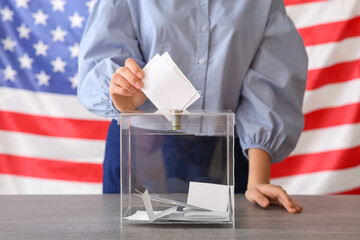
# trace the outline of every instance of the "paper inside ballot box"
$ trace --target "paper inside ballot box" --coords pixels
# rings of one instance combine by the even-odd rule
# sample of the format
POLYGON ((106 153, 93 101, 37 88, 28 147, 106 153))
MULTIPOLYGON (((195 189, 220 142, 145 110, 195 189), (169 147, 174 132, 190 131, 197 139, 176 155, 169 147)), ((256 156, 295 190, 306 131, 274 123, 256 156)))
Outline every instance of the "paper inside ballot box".
POLYGON ((188 196, 187 200, 187 204, 206 209, 217 212, 226 212, 227 210, 229 199, 229 186, 220 184, 216 184, 197 182, 190 182, 188 196))
POLYGON ((229 219, 228 207, 229 203, 229 186, 225 185, 196 182, 190 182, 187 203, 180 202, 169 199, 167 199, 151 196, 146 189, 144 193, 135 194, 142 198, 146 211, 147 218, 143 211, 138 211, 133 215, 126 218, 127 220, 148 221, 152 222, 163 217, 168 216, 168 220, 179 221, 228 221, 229 219), (163 211, 154 211, 152 206, 151 201, 166 203, 174 206, 163 211), (179 211, 180 208, 184 208, 183 209, 179 211))

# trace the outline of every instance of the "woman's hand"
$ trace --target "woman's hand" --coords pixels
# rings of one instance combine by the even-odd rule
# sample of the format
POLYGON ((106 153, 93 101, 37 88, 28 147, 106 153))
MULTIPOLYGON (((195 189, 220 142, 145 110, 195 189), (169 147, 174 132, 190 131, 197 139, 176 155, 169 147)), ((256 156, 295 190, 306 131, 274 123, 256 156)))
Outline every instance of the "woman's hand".
POLYGON ((248 188, 245 194, 247 200, 251 202, 259 205, 264 208, 268 207, 270 203, 271 204, 281 205, 290 213, 298 213, 302 211, 302 206, 290 198, 286 192, 282 187, 276 185, 268 184, 259 184, 248 188))
POLYGON ((141 80, 144 76, 143 72, 134 59, 128 58, 125 62, 125 66, 118 68, 112 76, 111 81, 109 88, 110 96, 114 105, 117 110, 121 112, 134 110, 139 107, 145 102, 147 98, 145 94, 141 91, 141 87, 143 87, 143 84, 141 80))
POLYGON ((302 211, 302 207, 296 202, 291 199, 286 192, 282 187, 270 184, 270 177, 271 159, 269 154, 263 150, 255 148, 248 149, 249 163, 249 170, 248 187, 245 195, 248 201, 255 203, 265 208, 271 204, 275 204, 284 206, 286 210, 290 213, 298 213, 302 211))

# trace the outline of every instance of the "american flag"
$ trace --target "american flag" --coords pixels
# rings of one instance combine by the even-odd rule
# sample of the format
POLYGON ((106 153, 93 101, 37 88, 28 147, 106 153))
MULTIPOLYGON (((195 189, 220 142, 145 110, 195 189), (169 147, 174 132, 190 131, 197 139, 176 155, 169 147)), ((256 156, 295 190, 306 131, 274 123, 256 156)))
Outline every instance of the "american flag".
MULTIPOLYGON (((0 193, 26 193, 30 194, 45 193, 101 193, 103 151, 108 122, 89 113, 76 101, 76 79, 78 46, 87 18, 96 0, 80 0, 76 1, 62 0, 1 0, 0 5, 0 188, 0 193)), ((305 127, 297 146, 288 158, 281 163, 272 165, 272 183, 284 186, 290 194, 360 193, 360 19, 360 0, 284 0, 287 12, 294 22, 304 40, 309 58, 308 82, 304 101, 305 127)))
POLYGON ((35 0, 1 0, 0 5, 0 120, 0 193, 102 193, 102 163, 104 151, 104 142, 109 121, 95 116, 88 112, 79 104, 76 96, 77 78, 77 59, 79 44, 88 16, 92 9, 95 1, 35 0))
POLYGON ((360 0, 285 0, 287 13, 292 19, 303 38, 309 58, 309 67, 307 84, 304 101, 303 110, 305 117, 305 126, 297 146, 288 158, 281 163, 273 165, 271 174, 272 183, 282 185, 292 194, 360 194, 360 0))

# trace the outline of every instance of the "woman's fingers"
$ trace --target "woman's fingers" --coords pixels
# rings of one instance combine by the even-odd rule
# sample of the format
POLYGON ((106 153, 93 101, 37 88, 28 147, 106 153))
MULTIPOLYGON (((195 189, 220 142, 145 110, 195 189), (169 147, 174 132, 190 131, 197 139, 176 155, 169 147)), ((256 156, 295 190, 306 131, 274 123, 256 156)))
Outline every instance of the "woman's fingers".
POLYGON ((293 200, 291 199, 287 193, 282 187, 274 185, 269 185, 271 184, 268 185, 260 186, 261 191, 263 190, 265 195, 266 194, 269 195, 275 204, 279 204, 283 206, 289 213, 296 213, 301 211, 301 210, 296 208, 296 205, 295 205, 293 200))
POLYGON ((121 76, 127 81, 134 87, 137 89, 141 88, 143 85, 142 81, 131 71, 130 70, 130 69, 126 67, 122 67, 117 69, 115 74, 119 74, 121 76))
POLYGON ((125 62, 125 69, 124 71, 126 75, 123 75, 126 79, 131 80, 133 85, 137 88, 141 88, 143 85, 143 84, 141 80, 144 76, 144 74, 142 70, 139 65, 138 65, 134 59, 128 58, 125 62), (132 75, 131 77, 130 79, 130 75, 132 75), (127 78, 129 75, 129 79, 127 78))
POLYGON ((256 203, 262 207, 267 207, 270 203, 270 202, 257 188, 253 188, 247 191, 246 191, 245 195, 248 200, 253 203, 256 203))
POLYGON ((109 88, 110 95, 112 96, 117 95, 129 97, 132 96, 132 93, 131 93, 125 89, 117 85, 113 84, 111 84, 109 88))
POLYGON ((301 212, 302 210, 302 206, 298 203, 296 201, 292 200, 295 207, 297 211, 297 212, 301 212))
POLYGON ((130 96, 136 92, 137 90, 133 85, 122 76, 118 73, 114 73, 112 77, 111 82, 109 89, 110 93, 120 94, 121 95, 130 96))
POLYGON ((289 213, 297 213, 302 211, 302 207, 300 205, 290 198, 290 197, 284 189, 280 188, 280 190, 278 190, 277 197, 279 203, 284 206, 289 213))
POLYGON ((286 191, 279 186, 268 184, 261 184, 253 187, 246 192, 246 198, 251 202, 256 203, 263 207, 267 207, 268 203, 267 202, 275 204, 279 204, 283 206, 289 213, 297 213, 302 211, 302 206, 290 198, 286 191))
POLYGON ((142 70, 139 65, 138 65, 134 59, 128 58, 125 62, 125 67, 126 67, 134 74, 140 79, 142 79, 144 76, 144 74, 142 70))
POLYGON ((141 90, 143 86, 142 79, 145 75, 135 60, 128 58, 125 63, 125 66, 118 68, 112 76, 109 88, 110 96, 112 100, 113 104, 117 110, 121 112, 135 109, 142 105, 146 101, 147 97, 141 90))
POLYGON ((286 191, 280 187, 281 188, 275 188, 274 193, 278 202, 279 203, 286 208, 286 210, 290 213, 296 213, 297 211, 294 204, 292 200, 288 195, 286 191))

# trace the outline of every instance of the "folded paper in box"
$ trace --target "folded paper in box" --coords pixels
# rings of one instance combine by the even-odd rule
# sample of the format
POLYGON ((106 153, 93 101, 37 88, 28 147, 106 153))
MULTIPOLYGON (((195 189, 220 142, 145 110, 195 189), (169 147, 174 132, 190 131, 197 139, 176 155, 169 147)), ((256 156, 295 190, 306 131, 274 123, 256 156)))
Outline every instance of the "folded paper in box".
POLYGON ((141 197, 145 206, 147 218, 143 211, 138 211, 133 215, 126 218, 127 220, 148 221, 152 222, 164 217, 168 217, 168 220, 177 221, 202 221, 205 219, 209 221, 228 221, 229 219, 228 207, 229 195, 229 187, 225 185, 194 182, 190 182, 187 203, 156 197, 149 195, 148 190, 143 193, 139 192, 134 195, 141 197), (151 200, 168 204, 174 206, 163 211, 158 211, 154 212, 152 207, 151 200), (177 211, 178 208, 184 208, 180 211, 177 211))

